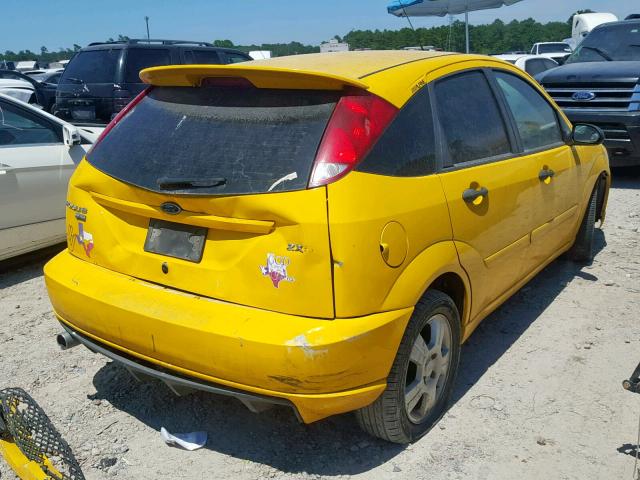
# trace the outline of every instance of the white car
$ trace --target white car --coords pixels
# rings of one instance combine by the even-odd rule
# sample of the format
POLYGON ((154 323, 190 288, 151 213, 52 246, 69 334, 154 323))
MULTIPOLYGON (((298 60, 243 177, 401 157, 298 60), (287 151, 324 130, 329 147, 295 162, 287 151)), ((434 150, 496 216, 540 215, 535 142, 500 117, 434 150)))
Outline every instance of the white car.
POLYGON ((24 102, 29 103, 35 93, 35 88, 29 83, 25 81, 14 79, 0 78, 0 93, 10 96, 24 102))
POLYGON ((545 71, 560 66, 555 60, 536 55, 503 54, 501 55, 495 55, 495 57, 506 61, 513 64, 530 75, 534 76, 545 71))
POLYGON ((68 181, 74 169, 104 128, 78 128, 33 106, 0 93, 0 260, 62 242, 66 239, 65 216, 65 202, 68 181))
POLYGON ((573 50, 569 44, 564 42, 539 42, 534 44, 531 50, 531 54, 540 56, 551 59, 561 64, 563 63, 567 56, 571 54, 573 50))

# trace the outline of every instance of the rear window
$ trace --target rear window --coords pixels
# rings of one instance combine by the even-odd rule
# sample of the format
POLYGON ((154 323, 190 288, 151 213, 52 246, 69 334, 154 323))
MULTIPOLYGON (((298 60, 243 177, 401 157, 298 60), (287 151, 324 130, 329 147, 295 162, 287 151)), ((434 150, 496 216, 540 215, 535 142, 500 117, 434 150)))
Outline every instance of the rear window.
POLYGON ((104 50, 91 50, 78 53, 67 66, 60 81, 61 84, 80 83, 114 83, 117 64, 121 51, 120 49, 106 49, 104 50))
POLYGON ((294 190, 306 188, 317 149, 331 114, 340 96, 340 92, 242 88, 220 88, 161 87, 152 90, 88 155, 88 161, 98 169, 117 179, 152 191, 197 194, 244 194, 294 190))
POLYGON ((171 64, 171 59, 169 49, 132 49, 127 50, 126 65, 126 70, 125 81, 128 83, 142 83, 138 73, 144 69, 150 67, 167 65, 171 64))

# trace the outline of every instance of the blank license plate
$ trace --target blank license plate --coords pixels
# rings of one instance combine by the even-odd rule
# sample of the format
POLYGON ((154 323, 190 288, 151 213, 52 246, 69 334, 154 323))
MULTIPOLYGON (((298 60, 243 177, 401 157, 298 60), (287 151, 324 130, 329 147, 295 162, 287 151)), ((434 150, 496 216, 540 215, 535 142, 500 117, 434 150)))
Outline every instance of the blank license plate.
POLYGON ((144 247, 145 251, 181 259, 197 263, 201 261, 207 233, 207 228, 197 227, 155 219, 151 218, 144 247))
POLYGON ((73 107, 71 110, 71 115, 74 120, 93 120, 96 118, 95 107, 73 107))

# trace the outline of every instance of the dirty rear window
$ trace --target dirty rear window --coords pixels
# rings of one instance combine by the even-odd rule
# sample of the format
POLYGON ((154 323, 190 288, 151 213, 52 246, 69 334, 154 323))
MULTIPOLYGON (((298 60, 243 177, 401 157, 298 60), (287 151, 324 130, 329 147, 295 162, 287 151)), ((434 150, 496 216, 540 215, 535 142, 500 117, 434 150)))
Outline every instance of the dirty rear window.
POLYGON ((88 154, 88 161, 98 169, 119 180, 153 191, 206 195, 211 194, 225 195, 288 191, 306 188, 317 149, 331 114, 339 98, 340 92, 222 87, 199 88, 183 87, 156 87, 88 154))

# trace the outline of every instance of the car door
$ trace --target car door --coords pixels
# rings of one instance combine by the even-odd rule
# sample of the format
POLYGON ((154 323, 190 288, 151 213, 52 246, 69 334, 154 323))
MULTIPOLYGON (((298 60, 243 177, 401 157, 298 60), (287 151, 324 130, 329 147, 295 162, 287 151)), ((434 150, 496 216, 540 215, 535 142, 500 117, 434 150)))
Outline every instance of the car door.
POLYGON ((451 75, 436 80, 432 87, 441 139, 442 170, 439 175, 447 198, 454 239, 461 263, 470 277, 473 291, 472 319, 480 317, 499 304, 502 298, 524 275, 523 267, 529 249, 529 236, 532 226, 532 202, 535 197, 533 190, 537 182, 538 162, 530 157, 520 157, 517 152, 518 146, 512 125, 490 82, 490 72, 477 69, 451 75))
MULTIPOLYGON (((39 239, 27 239, 15 233, 18 229, 64 218, 64 206, 68 181, 74 168, 69 149, 63 144, 61 126, 37 114, 0 98, 0 246, 2 250, 21 247, 14 242, 35 241, 39 239)), ((58 235, 64 236, 63 221, 58 235)))
POLYGON ((494 70, 496 85, 503 96, 517 133, 522 154, 532 159, 538 169, 538 180, 534 193, 532 217, 534 224, 531 234, 531 253, 526 260, 526 271, 532 271, 570 241, 577 220, 579 187, 582 175, 588 173, 563 139, 562 128, 556 111, 532 83, 517 75, 501 70, 494 70))

